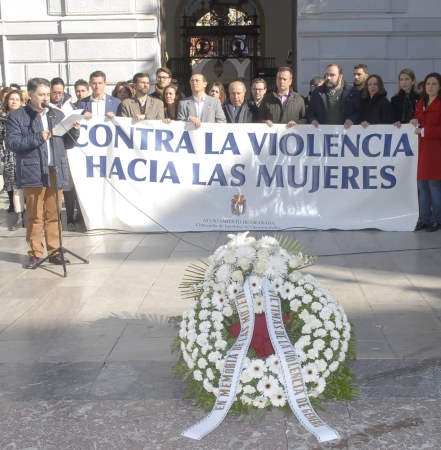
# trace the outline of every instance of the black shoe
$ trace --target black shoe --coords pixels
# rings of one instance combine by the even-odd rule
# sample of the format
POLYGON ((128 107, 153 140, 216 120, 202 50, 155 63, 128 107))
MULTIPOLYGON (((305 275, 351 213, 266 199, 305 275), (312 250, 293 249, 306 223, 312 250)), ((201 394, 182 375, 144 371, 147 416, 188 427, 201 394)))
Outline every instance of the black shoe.
POLYGON ((432 224, 428 227, 427 227, 426 231, 429 232, 433 232, 438 230, 441 229, 441 224, 439 223, 434 223, 432 224))
POLYGON ((39 258, 35 256, 30 256, 28 263, 26 265, 26 269, 36 269, 37 267, 38 261, 39 263, 40 258, 39 258))
POLYGON ((429 227, 431 226, 420 221, 417 222, 417 223, 414 231, 418 231, 429 227))
POLYGON ((17 220, 15 224, 9 228, 9 231, 16 231, 24 227, 23 218, 23 213, 17 213, 17 220))
MULTIPOLYGON (((49 257, 49 262, 56 265, 62 265, 61 255, 59 253, 53 256, 49 257)), ((64 256, 64 260, 66 264, 70 264, 70 261, 65 257, 64 256)))
POLYGON ((75 232, 76 230, 76 226, 75 224, 71 222, 70 224, 69 222, 67 226, 68 230, 68 231, 75 232))

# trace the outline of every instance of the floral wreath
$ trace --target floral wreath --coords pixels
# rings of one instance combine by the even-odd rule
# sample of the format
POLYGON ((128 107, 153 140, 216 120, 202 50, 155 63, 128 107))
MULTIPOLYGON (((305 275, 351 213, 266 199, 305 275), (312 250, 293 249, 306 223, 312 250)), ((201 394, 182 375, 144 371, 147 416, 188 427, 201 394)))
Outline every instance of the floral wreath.
POLYGON ((258 240, 247 236, 247 232, 228 236, 231 241, 217 249, 204 266, 191 265, 181 286, 183 295, 193 300, 181 318, 171 318, 180 322, 179 336, 175 341, 171 349, 181 351, 179 360, 173 370, 188 382, 186 397, 195 397, 197 406, 212 409, 216 401, 220 377, 228 350, 232 347, 240 331, 239 318, 234 299, 243 290, 244 280, 249 279, 254 298, 255 318, 255 329, 230 412, 247 413, 254 409, 270 409, 275 406, 288 410, 288 406, 279 361, 271 344, 265 322, 261 279, 265 278, 269 280, 280 301, 286 332, 297 353, 311 403, 316 405, 319 399, 350 400, 358 393, 354 387, 354 379, 347 364, 355 358, 354 339, 344 309, 328 291, 310 275, 304 275, 298 270, 312 264, 317 258, 304 255, 304 248, 296 241, 266 236, 258 240))

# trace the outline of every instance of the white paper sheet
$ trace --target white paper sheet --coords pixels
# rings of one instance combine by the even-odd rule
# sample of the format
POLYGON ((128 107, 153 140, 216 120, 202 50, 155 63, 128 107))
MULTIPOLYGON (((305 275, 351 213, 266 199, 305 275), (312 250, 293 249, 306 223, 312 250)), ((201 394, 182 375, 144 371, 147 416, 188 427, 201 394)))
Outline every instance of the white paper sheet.
POLYGON ((83 110, 79 109, 81 110, 75 110, 68 116, 64 118, 62 122, 61 122, 54 128, 53 133, 54 136, 62 136, 68 131, 72 128, 74 122, 77 121, 81 121, 84 119, 84 115, 81 114, 83 110))

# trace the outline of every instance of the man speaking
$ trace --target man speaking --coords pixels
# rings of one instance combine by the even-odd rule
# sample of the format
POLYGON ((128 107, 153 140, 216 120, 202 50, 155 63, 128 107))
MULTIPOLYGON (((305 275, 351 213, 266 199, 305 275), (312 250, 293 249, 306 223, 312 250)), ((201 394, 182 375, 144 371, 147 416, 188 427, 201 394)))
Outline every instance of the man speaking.
POLYGON ((44 252, 43 239, 43 228, 45 236, 47 251, 50 256, 49 261, 55 264, 62 264, 60 253, 55 253, 59 246, 59 239, 56 200, 57 192, 61 203, 62 187, 68 184, 68 164, 65 148, 73 148, 79 136, 80 122, 75 122, 72 129, 67 132, 63 137, 54 136, 52 142, 54 147, 52 152, 51 146, 48 114, 54 113, 50 124, 54 127, 63 120, 64 114, 56 108, 52 109, 47 107, 50 101, 50 82, 43 78, 33 78, 28 81, 27 89, 30 97, 29 104, 9 114, 6 125, 6 144, 16 155, 18 186, 23 189, 26 198, 28 218, 26 239, 29 246, 29 260, 25 268, 35 269, 44 252), (55 185, 55 166, 58 172, 58 186, 55 185))

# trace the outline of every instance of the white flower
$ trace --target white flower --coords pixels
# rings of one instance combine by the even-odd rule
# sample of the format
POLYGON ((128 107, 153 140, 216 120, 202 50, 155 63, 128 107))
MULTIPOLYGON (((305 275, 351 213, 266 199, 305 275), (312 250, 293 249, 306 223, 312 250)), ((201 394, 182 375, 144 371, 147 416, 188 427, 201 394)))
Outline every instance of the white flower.
POLYGON ((312 390, 308 392, 308 396, 311 397, 318 397, 319 393, 315 390, 312 390))
POLYGON ((329 307, 325 307, 320 311, 319 315, 322 320, 328 320, 331 316, 332 312, 330 308, 329 307))
POLYGON ((337 330, 333 330, 330 332, 330 336, 336 340, 340 340, 340 335, 338 331, 337 330))
POLYGON ((204 358, 200 358, 197 363, 199 368, 204 369, 208 364, 207 360, 204 358))
POLYGON ((256 379, 257 378, 261 378, 263 375, 267 370, 267 369, 263 360, 258 359, 256 359, 251 361, 250 365, 247 369, 251 377, 256 379))
POLYGON ((189 359, 187 361, 187 365, 189 369, 193 369, 194 368, 194 364, 193 360, 189 359))
POLYGON ((335 340, 332 340, 330 344, 330 346, 334 351, 338 349, 339 345, 339 341, 335 340))
POLYGON ((269 236, 265 236, 258 240, 262 246, 271 246, 278 245, 278 241, 274 238, 269 236))
POLYGON ((235 299, 237 295, 240 291, 241 289, 241 285, 238 283, 237 282, 233 282, 228 286, 227 291, 228 295, 230 299, 235 299))
POLYGON ((327 360, 331 360, 333 356, 333 352, 331 348, 327 348, 324 352, 324 355, 327 360))
POLYGON ((245 258, 249 260, 251 260, 255 259, 256 255, 256 253, 255 249, 249 246, 242 246, 237 248, 235 252, 235 256, 240 260, 241 258, 245 258))
POLYGON ((308 304, 311 303, 311 302, 313 298, 311 295, 307 294, 306 294, 302 297, 302 301, 304 304, 308 304))
POLYGON ((222 321, 223 319, 223 314, 221 312, 217 311, 213 311, 212 314, 212 320, 217 321, 222 321))
POLYGON ((280 294, 284 300, 285 299, 290 300, 294 298, 294 288, 293 284, 289 282, 285 282, 280 289, 280 294))
POLYGON ((319 377, 314 383, 315 385, 315 389, 319 394, 323 392, 324 391, 326 386, 326 382, 324 378, 319 377))
POLYGON ((236 389, 236 395, 241 393, 243 388, 241 384, 239 383, 236 389))
POLYGON ((286 267, 284 261, 278 256, 273 255, 275 256, 271 256, 267 259, 266 264, 265 275, 269 277, 277 277, 282 275, 286 273, 286 267))
POLYGON ((305 324, 302 328, 302 333, 305 334, 310 334, 312 330, 311 326, 309 324, 305 324))
POLYGON ((209 379, 204 379, 203 386, 206 391, 211 392, 213 391, 213 385, 207 380, 209 379))
POLYGON ((307 290, 311 291, 313 290, 313 286, 310 284, 308 283, 304 285, 304 289, 307 290))
POLYGON ((221 282, 226 282, 229 280, 230 274, 230 266, 227 264, 222 264, 217 271, 216 276, 217 280, 221 282))
POLYGON ((294 257, 288 261, 288 264, 291 269, 295 269, 301 265, 303 264, 303 260, 298 255, 294 255, 294 257))
POLYGON ((213 290, 216 291, 223 291, 225 288, 225 283, 221 282, 213 284, 213 290))
POLYGON ((323 307, 323 305, 319 302, 313 302, 311 305, 311 309, 315 312, 316 312, 320 311, 323 307))
POLYGON ((212 302, 215 307, 219 310, 222 310, 224 306, 227 302, 227 299, 225 295, 218 293, 214 293, 212 298, 212 302))
POLYGON ((204 297, 203 300, 201 297, 201 307, 204 308, 208 308, 210 305, 210 301, 208 297, 204 297))
POLYGON ((179 332, 179 336, 182 340, 183 339, 187 336, 187 331, 185 329, 181 328, 179 332))
POLYGON ((325 378, 329 377, 330 373, 330 372, 331 371, 327 370, 322 374, 323 378, 327 379, 325 378))
POLYGON ((280 407, 285 405, 286 403, 286 398, 283 389, 279 388, 277 389, 276 389, 270 399, 273 406, 280 407))
POLYGON ((239 267, 243 270, 246 271, 250 268, 252 261, 246 258, 241 258, 238 262, 239 267))
POLYGON ((215 366, 216 364, 216 369, 220 371, 222 371, 224 367, 225 361, 223 360, 218 360, 217 362, 216 360, 215 366))
POLYGON ((341 345, 341 351, 343 352, 347 352, 348 348, 348 343, 347 341, 343 341, 341 345))
POLYGON ((217 330, 222 330, 224 327, 223 323, 219 321, 214 323, 214 328, 217 330))
POLYGON ((312 382, 316 380, 318 375, 318 371, 317 367, 314 363, 310 363, 308 364, 302 368, 303 378, 305 383, 312 382))
POLYGON ((212 325, 211 322, 207 321, 204 321, 199 323, 199 328, 200 332, 205 333, 206 333, 210 330, 212 325))
POLYGON ((199 349, 196 347, 193 351, 191 356, 194 361, 196 359, 199 352, 199 349))
POLYGON ((263 296, 259 295, 255 295, 257 296, 254 296, 254 306, 255 314, 259 314, 263 313, 264 309, 264 300, 263 296))
POLYGON ((246 232, 240 233, 239 233, 236 235, 232 234, 228 234, 227 237, 230 238, 231 242, 232 242, 238 245, 243 245, 245 242, 249 231, 246 232))
POLYGON ((338 359, 339 362, 341 362, 345 361, 346 357, 344 352, 340 352, 338 359))
POLYGON ((219 388, 217 388, 213 387, 213 391, 212 389, 213 394, 217 397, 218 396, 219 388))
POLYGON ((335 325, 332 321, 326 320, 324 323, 324 325, 325 329, 330 331, 335 329, 335 325))
POLYGON ((211 337, 217 340, 222 340, 222 333, 219 331, 215 331, 215 332, 211 334, 211 337))
MULTIPOLYGON (((301 297, 306 294, 305 290, 300 286, 297 286, 294 290, 294 294, 297 296, 301 297)), ((301 279, 299 282, 300 283, 301 279)))
POLYGON ((231 265, 235 264, 236 260, 235 254, 233 252, 229 252, 225 254, 223 258, 225 262, 226 263, 231 265))
POLYGON ((188 318, 190 319, 194 319, 195 315, 195 311, 193 310, 189 310, 188 313, 188 318))
POLYGON ((351 335, 349 331, 344 331, 343 334, 344 339, 347 341, 350 339, 351 335))
POLYGON ((208 368, 206 371, 206 373, 207 377, 210 381, 214 379, 215 377, 211 368, 208 368))
POLYGON ((207 344, 201 347, 201 353, 204 355, 206 355, 208 351, 212 349, 213 348, 209 345, 207 344))
POLYGON ((243 388, 243 392, 246 394, 252 394, 256 392, 256 390, 253 386, 247 385, 246 384, 243 388))
POLYGON ((325 343, 322 339, 318 339, 313 342, 313 346, 316 350, 320 351, 324 349, 325 345, 325 343))
POLYGON ((208 334, 206 333, 202 333, 198 335, 196 341, 198 345, 203 346, 208 342, 208 334))
POLYGON ((333 372, 338 369, 339 363, 336 361, 334 362, 329 366, 329 370, 332 372, 333 372))
POLYGON ((253 401, 252 400, 251 398, 245 395, 243 395, 240 397, 243 403, 246 404, 251 405, 253 401))
POLYGON ((187 351, 185 349, 185 343, 183 342, 181 342, 181 351, 183 352, 187 351))
MULTIPOLYGON (((249 383, 252 379, 249 373, 245 370, 242 373, 240 380, 241 382, 245 383, 249 383)), ((252 392, 248 392, 246 393, 250 393, 252 392)))
POLYGON ((242 271, 238 270, 237 270, 232 273, 232 278, 234 281, 243 282, 243 278, 244 279, 242 271))
POLYGON ((233 311, 231 307, 232 306, 226 305, 222 311, 222 314, 227 317, 230 317, 233 313, 233 311))
POLYGON ((255 276, 251 276, 249 279, 250 284, 252 292, 255 294, 259 292, 260 290, 260 280, 259 278, 255 276))
POLYGON ((325 360, 321 359, 317 360, 316 359, 315 363, 317 367, 320 372, 324 372, 327 368, 327 364, 325 360))
POLYGON ((268 367, 270 371, 276 374, 279 372, 280 366, 280 362, 277 356, 276 355, 272 355, 268 357, 265 363, 267 367, 268 367))
POLYGON ((322 337, 326 336, 327 332, 322 328, 317 329, 314 333, 314 337, 322 337))
POLYGON ((215 347, 220 349, 221 350, 225 350, 226 346, 227 346, 227 342, 224 340, 219 340, 215 342, 215 347))
POLYGON ((213 351, 215 352, 210 352, 210 354, 208 356, 208 360, 213 363, 218 361, 217 360, 221 357, 221 353, 218 351, 213 351))
POLYGON ((296 351, 297 355, 298 358, 300 362, 305 362, 307 359, 306 353, 304 351, 299 349, 299 350, 296 351))
POLYGON ((193 376, 196 381, 202 381, 203 377, 202 376, 202 372, 198 369, 193 372, 193 376))
POLYGON ((206 309, 202 309, 199 313, 198 316, 200 320, 205 320, 209 317, 210 313, 211 312, 206 309))
POLYGON ((195 342, 189 341, 187 344, 186 348, 188 351, 192 351, 192 350, 194 343, 195 342))
POLYGON ((308 350, 307 355, 308 359, 313 360, 313 361, 317 359, 319 353, 317 349, 315 348, 313 348, 308 350))
POLYGON ((290 301, 290 308, 293 312, 297 312, 300 306, 301 306, 301 302, 299 300, 295 299, 290 301))
POLYGON ((302 274, 298 271, 293 271, 289 276, 290 281, 294 283, 298 282, 302 277, 302 274))
POLYGON ((277 292, 282 288, 284 281, 282 278, 277 277, 272 280, 271 284, 274 290, 277 292))
POLYGON ((265 261, 259 260, 254 266, 254 272, 259 275, 260 275, 264 273, 266 269, 266 265, 265 261))
POLYGON ((266 408, 264 407, 268 404, 268 400, 264 397, 260 396, 258 397, 256 397, 253 401, 253 406, 257 407, 258 408, 266 408))
POLYGON ((268 250, 265 248, 260 248, 257 253, 258 259, 262 261, 266 261, 270 255, 268 250))

